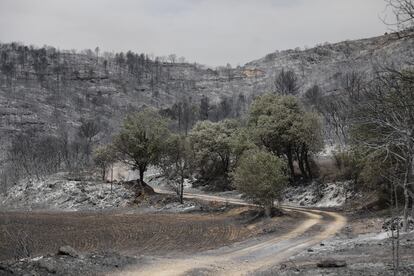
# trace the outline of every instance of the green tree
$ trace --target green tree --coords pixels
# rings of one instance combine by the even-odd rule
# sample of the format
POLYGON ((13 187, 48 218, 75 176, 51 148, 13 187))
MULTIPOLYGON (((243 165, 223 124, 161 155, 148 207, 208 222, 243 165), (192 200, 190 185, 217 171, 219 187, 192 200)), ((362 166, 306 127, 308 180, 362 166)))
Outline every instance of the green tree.
POLYGON ((298 165, 301 171, 302 175, 305 179, 313 179, 313 174, 310 163, 310 153, 316 153, 322 150, 324 145, 323 142, 322 130, 321 121, 319 117, 316 113, 307 112, 303 114, 301 120, 294 122, 294 123, 290 131, 291 137, 293 141, 295 154, 298 165))
POLYGON ((111 167, 116 160, 116 154, 111 146, 101 146, 94 151, 93 160, 96 166, 100 168, 102 177, 102 180, 105 181, 106 179, 106 174, 107 170, 111 167))
POLYGON ((303 176, 304 177, 312 176, 309 164, 309 156, 310 152, 318 152, 322 145, 322 138, 320 121, 316 115, 312 113, 306 113, 295 96, 283 96, 267 94, 257 98, 253 103, 250 110, 249 125, 253 137, 257 144, 265 146, 271 152, 279 157, 286 157, 292 179, 295 179, 294 168, 295 153, 303 176), (309 169, 306 171, 305 165, 309 169))
POLYGON ((143 183, 144 174, 149 165, 158 165, 163 152, 165 148, 165 141, 169 138, 170 133, 167 127, 167 120, 163 118, 154 110, 149 108, 130 116, 125 119, 123 127, 119 134, 114 138, 113 145, 115 149, 120 155, 120 160, 130 166, 135 170, 139 170, 139 180, 143 183))
POLYGON ((286 184, 288 179, 285 174, 285 162, 281 159, 269 152, 261 150, 252 150, 246 152, 242 157, 238 166, 233 174, 234 183, 237 189, 244 194, 255 203, 259 204, 264 207, 267 216, 271 216, 271 210, 273 206, 274 200, 279 198, 286 184))
POLYGON ((172 181, 174 187, 180 200, 181 205, 183 203, 184 187, 184 181, 192 174, 194 155, 188 138, 182 135, 178 135, 172 134, 169 138, 166 143, 165 150, 163 156, 159 165, 164 175, 168 180, 172 181))
POLYGON ((214 122, 206 121, 198 122, 190 133, 190 138, 195 154, 196 161, 200 178, 208 183, 215 183, 216 188, 225 189, 229 189, 229 173, 234 167, 243 151, 253 146, 244 130, 240 127, 239 123, 233 120, 227 120, 219 122, 214 122))

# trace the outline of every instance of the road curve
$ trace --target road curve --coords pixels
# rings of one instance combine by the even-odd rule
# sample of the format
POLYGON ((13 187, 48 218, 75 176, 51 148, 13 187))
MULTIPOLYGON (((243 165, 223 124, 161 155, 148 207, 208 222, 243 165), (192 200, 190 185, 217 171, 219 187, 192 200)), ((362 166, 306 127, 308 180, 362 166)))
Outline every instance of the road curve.
MULTIPOLYGON (((301 224, 291 231, 285 234, 278 236, 270 236, 264 240, 250 240, 236 244, 230 247, 226 247, 182 258, 162 259, 154 263, 136 269, 132 268, 130 270, 122 272, 122 275, 184 275, 192 272, 196 275, 198 271, 203 271, 213 275, 247 275, 277 264, 298 253, 332 236, 345 226, 346 222, 346 218, 339 214, 334 212, 307 209, 295 207, 283 206, 283 209, 288 212, 299 212, 304 214, 307 218, 301 224), (320 227, 319 231, 311 231, 312 227, 320 227)), ((240 199, 236 199, 200 194, 192 194, 186 193, 184 197, 210 201, 227 202, 231 204, 244 205, 252 205, 240 199)))

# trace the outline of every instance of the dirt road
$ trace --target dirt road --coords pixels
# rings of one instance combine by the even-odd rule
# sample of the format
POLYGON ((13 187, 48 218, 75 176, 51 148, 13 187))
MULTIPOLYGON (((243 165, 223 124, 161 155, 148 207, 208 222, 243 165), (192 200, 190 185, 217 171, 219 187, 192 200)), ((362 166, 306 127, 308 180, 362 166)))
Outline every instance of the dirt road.
MULTIPOLYGON (((149 265, 136 269, 132 268, 122 273, 122 275, 198 275, 202 274, 215 275, 247 275, 256 272, 283 261, 287 258, 330 237, 340 230, 346 223, 346 219, 338 213, 289 207, 285 206, 284 209, 288 212, 299 212, 309 217, 304 222, 291 231, 282 235, 271 236, 264 240, 250 240, 238 243, 231 246, 181 258, 160 259, 149 265)), ((194 198, 212 201, 228 202, 233 204, 246 205, 250 205, 242 200, 206 195, 186 194, 186 198, 194 198)))
POLYGON ((148 262, 139 263, 140 267, 130 269, 121 273, 121 275, 180 275, 184 274, 233 275, 247 274, 273 265, 300 251, 333 235, 346 223, 345 218, 335 213, 297 208, 283 207, 289 215, 278 217, 273 220, 255 220, 248 203, 240 199, 201 194, 185 194, 186 198, 200 199, 209 206, 223 205, 223 202, 240 205, 236 208, 232 207, 220 211, 185 214, 167 213, 143 213, 125 210, 105 212, 54 212, 50 211, 34 212, 0 212, 0 261, 14 258, 16 241, 23 239, 31 250, 32 257, 53 253, 62 245, 69 245, 82 252, 113 251, 123 254, 138 256, 152 256, 148 262))

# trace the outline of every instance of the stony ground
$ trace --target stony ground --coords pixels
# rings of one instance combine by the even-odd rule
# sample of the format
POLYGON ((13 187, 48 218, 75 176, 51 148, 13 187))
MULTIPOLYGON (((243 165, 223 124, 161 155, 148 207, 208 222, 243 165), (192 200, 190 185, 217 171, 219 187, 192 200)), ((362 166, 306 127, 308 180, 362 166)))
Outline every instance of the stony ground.
POLYGON ((123 256, 115 252, 99 252, 83 254, 79 254, 76 250, 73 249, 68 252, 67 250, 59 251, 55 254, 47 254, 49 255, 33 258, 28 258, 22 259, 16 262, 14 261, 0 263, 0 275, 4 276, 15 275, 29 275, 33 276, 54 275, 65 275, 69 276, 88 275, 104 275, 110 272, 116 272, 121 270, 130 265, 138 266, 145 263, 145 258, 138 258, 123 256))
POLYGON ((134 193, 128 188, 116 183, 112 184, 90 179, 83 179, 73 178, 67 173, 59 173, 43 179, 25 179, 9 189, 5 195, 0 195, 0 205, 2 209, 29 210, 43 209, 54 210, 69 210, 73 211, 80 210, 95 210, 108 209, 127 206, 133 199, 134 193))
MULTIPOLYGON (((280 275, 284 276, 291 275, 347 275, 351 276, 368 275, 393 275, 392 248, 392 238, 390 232, 384 232, 382 228, 384 224, 384 218, 372 213, 368 214, 348 214, 349 219, 348 226, 343 229, 343 231, 333 238, 309 249, 279 265, 256 273, 255 275, 280 275)), ((401 235, 400 242, 400 264, 399 275, 414 275, 414 233, 412 230, 410 233, 401 235)))
MULTIPOLYGON (((174 193, 167 195, 161 194, 150 197, 143 197, 137 198, 136 193, 130 182, 122 181, 111 183, 104 182, 92 176, 84 177, 73 177, 68 173, 58 173, 42 179, 24 179, 9 189, 6 194, 0 194, 0 209, 11 211, 37 211, 41 210, 45 211, 104 211, 138 207, 142 210, 151 211, 186 212, 193 210, 200 209, 200 205, 195 202, 187 200, 184 204, 180 204, 177 197, 174 193)), ((152 182, 153 178, 147 178, 146 181, 152 182)), ((158 184, 155 180, 153 184, 158 184)))
POLYGON ((288 187, 285 192, 283 196, 283 204, 300 206, 323 207, 335 207, 344 205, 347 201, 356 197, 361 196, 353 191, 352 183, 350 181, 344 182, 340 182, 322 184, 315 181, 308 185, 304 185, 288 187))

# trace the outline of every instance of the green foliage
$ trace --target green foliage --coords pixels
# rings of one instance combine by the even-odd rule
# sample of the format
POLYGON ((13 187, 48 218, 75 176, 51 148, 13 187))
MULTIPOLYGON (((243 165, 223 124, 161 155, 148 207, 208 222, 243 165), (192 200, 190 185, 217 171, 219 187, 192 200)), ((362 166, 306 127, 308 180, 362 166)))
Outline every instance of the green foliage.
POLYGON ((198 122, 189 135, 192 143, 195 155, 195 161, 198 167, 199 179, 206 181, 214 181, 219 180, 216 184, 216 188, 223 189, 227 189, 229 184, 228 174, 234 167, 242 153, 246 150, 254 146, 249 140, 246 130, 240 127, 236 121, 230 120, 227 120, 216 123, 207 121, 198 122))
POLYGON ((280 156, 293 139, 291 136, 293 123, 301 120, 301 109, 299 104, 295 97, 291 96, 279 96, 270 94, 266 94, 256 99, 253 103, 250 110, 249 125, 254 130, 253 133, 256 139, 262 143, 270 151, 280 156))
POLYGON ((185 136, 173 134, 167 139, 164 151, 159 165, 165 177, 170 181, 172 181, 173 186, 180 197, 181 204, 183 201, 183 191, 184 179, 190 177, 192 173, 194 166, 194 156, 189 139, 185 136))
POLYGON ((125 121, 122 129, 119 134, 115 137, 113 144, 115 149, 120 155, 121 160, 140 172, 140 179, 143 180, 143 175, 149 165, 157 165, 160 161, 160 159, 165 148, 165 143, 168 138, 170 133, 167 127, 167 121, 158 114, 155 110, 150 109, 146 109, 142 111, 127 117, 125 121))
POLYGON ((93 160, 96 166, 100 168, 101 170, 102 176, 102 180, 104 180, 105 182, 107 168, 108 169, 116 160, 116 154, 111 146, 101 146, 94 151, 93 160))
POLYGON ((233 178, 237 189, 243 193, 254 202, 266 207, 266 206, 273 206, 273 200, 279 198, 288 180, 285 174, 286 166, 285 162, 281 159, 266 151, 260 150, 249 150, 243 155, 238 166, 233 174, 233 178))
POLYGON ((322 125, 320 117, 316 113, 310 112, 304 112, 302 118, 298 121, 294 122, 291 132, 292 137, 296 138, 295 144, 300 145, 305 145, 310 152, 316 153, 322 150, 324 146, 322 131, 322 125))
POLYGON ((310 166, 309 153, 320 151, 323 146, 323 140, 321 132, 321 125, 319 117, 314 113, 308 112, 304 112, 296 97, 290 96, 282 96, 267 94, 256 99, 251 108, 250 113, 249 124, 252 135, 257 144, 265 146, 269 151, 278 156, 287 158, 292 178, 294 178, 294 171, 293 162, 296 157, 303 177, 308 178, 312 178, 312 172, 310 166))

